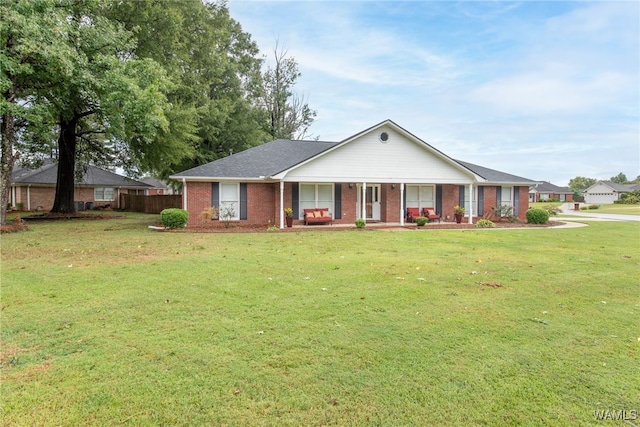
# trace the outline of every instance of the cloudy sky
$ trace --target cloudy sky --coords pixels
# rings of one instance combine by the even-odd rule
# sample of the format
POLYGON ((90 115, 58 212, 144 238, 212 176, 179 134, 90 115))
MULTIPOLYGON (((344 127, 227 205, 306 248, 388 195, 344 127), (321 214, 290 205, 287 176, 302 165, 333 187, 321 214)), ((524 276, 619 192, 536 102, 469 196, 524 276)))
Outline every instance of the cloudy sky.
POLYGON ((548 180, 563 187, 576 175, 606 179, 623 172, 631 180, 640 174, 640 1, 604 2, 523 1, 519 2, 391 1, 271 1, 229 0, 230 13, 255 40, 265 55, 271 55, 277 40, 297 62, 302 75, 295 88, 318 113, 310 132, 322 140, 340 141, 388 118, 452 157, 536 180, 548 180))

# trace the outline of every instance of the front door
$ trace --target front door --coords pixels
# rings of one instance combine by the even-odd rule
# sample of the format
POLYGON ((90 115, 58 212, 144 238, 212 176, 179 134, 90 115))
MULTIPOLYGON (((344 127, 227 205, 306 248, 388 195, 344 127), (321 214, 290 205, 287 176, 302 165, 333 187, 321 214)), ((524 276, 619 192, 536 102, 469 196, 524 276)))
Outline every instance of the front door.
MULTIPOLYGON (((380 184, 368 184, 365 191, 365 206, 366 220, 379 221, 381 218, 380 189, 380 184)), ((361 217, 362 207, 361 201, 362 197, 362 186, 358 186, 358 198, 357 207, 358 217, 361 217)))

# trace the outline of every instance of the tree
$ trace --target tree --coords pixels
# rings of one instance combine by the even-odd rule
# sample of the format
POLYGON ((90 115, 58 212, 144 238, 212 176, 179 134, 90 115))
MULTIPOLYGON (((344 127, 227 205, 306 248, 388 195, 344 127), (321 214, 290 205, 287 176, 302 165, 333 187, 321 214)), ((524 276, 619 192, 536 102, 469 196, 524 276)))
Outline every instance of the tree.
POLYGON ((287 57, 287 51, 279 49, 277 41, 273 51, 274 67, 269 66, 263 74, 262 106, 268 115, 268 124, 267 131, 273 139, 302 139, 308 136, 308 130, 316 116, 316 111, 311 109, 305 99, 293 93, 293 87, 301 74, 298 69, 298 65, 293 57, 287 57))
POLYGON ((142 58, 150 58, 162 65, 173 82, 173 89, 166 95, 172 105, 179 105, 183 119, 188 118, 197 138, 194 142, 195 149, 187 156, 178 157, 172 162, 163 162, 156 175, 162 177, 226 156, 231 151, 239 151, 267 141, 269 136, 262 130, 263 112, 254 106, 259 87, 261 60, 258 56, 258 47, 236 21, 232 20, 225 2, 204 4, 201 0, 188 0, 177 2, 160 2, 149 0, 113 3, 109 15, 135 34, 137 41, 135 56, 142 58))
POLYGON ((588 178, 579 176, 574 178, 570 179, 569 186, 573 191, 575 195, 581 195, 583 190, 595 184, 597 180, 593 178, 588 178))
MULTIPOLYGON (((133 34, 116 21, 105 16, 113 2, 92 0, 36 0, 37 9, 25 7, 26 1, 12 0, 4 10, 16 24, 6 33, 20 35, 22 45, 37 51, 41 38, 49 42, 51 54, 42 60, 25 55, 24 49, 6 49, 7 63, 14 64, 28 63, 34 68, 22 72, 15 80, 3 78, 3 92, 12 92, 18 97, 28 119, 20 138, 21 147, 32 155, 44 149, 50 151, 51 140, 45 134, 56 131, 55 143, 58 165, 56 192, 52 212, 68 213, 74 211, 74 185, 77 167, 88 163, 124 166, 129 170, 150 170, 156 165, 190 152, 192 140, 189 125, 181 126, 178 120, 184 119, 167 100, 165 95, 172 87, 162 68, 153 60, 146 58, 136 58, 133 52, 136 44, 133 34), (31 32, 31 18, 53 24, 31 32), (169 123, 168 117, 176 119, 175 123, 169 123)), ((3 25, 3 42, 12 38, 5 35, 3 25)), ((10 122, 3 119, 4 130, 10 122)))
POLYGON ((53 84, 66 72, 66 60, 69 53, 69 47, 58 43, 60 35, 66 33, 64 15, 53 0, 9 0, 0 3, 0 70, 0 90, 3 96, 0 100, 0 119, 2 155, 0 179, 0 223, 6 223, 6 214, 14 164, 20 154, 16 150, 16 146, 20 141, 18 135, 31 138, 39 143, 45 141, 50 142, 53 121, 46 106, 35 101, 37 91, 53 84))
POLYGON ((610 181, 616 183, 620 184, 624 184, 628 183, 627 176, 622 172, 615 176, 610 178, 610 181))

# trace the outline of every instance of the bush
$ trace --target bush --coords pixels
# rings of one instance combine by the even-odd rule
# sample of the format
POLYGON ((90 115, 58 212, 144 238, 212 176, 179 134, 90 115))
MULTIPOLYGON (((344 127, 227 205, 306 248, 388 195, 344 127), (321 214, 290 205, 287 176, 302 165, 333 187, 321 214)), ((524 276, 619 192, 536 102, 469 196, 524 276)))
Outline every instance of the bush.
POLYGON ((161 216, 161 221, 164 227, 173 229, 178 228, 185 228, 188 218, 188 212, 182 209, 171 208, 163 210, 160 214, 161 216))
POLYGON ((546 210, 542 209, 529 209, 526 213, 527 222, 531 224, 546 224, 549 219, 549 214, 546 210))
POLYGON ((424 217, 420 216, 415 219, 417 226, 424 226, 427 222, 428 224, 429 219, 426 217, 424 217))
POLYGON ((590 210, 595 210, 599 209, 600 205, 589 205, 588 208, 590 210))
POLYGON ((366 225, 366 223, 364 219, 360 218, 358 219, 356 219, 355 223, 356 227, 360 229, 365 227, 366 225))
POLYGON ((494 228, 495 226, 495 224, 491 221, 487 219, 480 219, 476 224, 475 226, 478 228, 494 228))

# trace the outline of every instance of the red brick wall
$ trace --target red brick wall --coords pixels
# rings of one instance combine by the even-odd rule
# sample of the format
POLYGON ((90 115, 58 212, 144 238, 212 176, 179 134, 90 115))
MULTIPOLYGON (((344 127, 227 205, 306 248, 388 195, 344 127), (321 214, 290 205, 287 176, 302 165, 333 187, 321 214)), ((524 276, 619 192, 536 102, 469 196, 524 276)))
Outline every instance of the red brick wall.
POLYGON ((497 194, 498 186, 485 186, 483 192, 484 190, 484 209, 482 213, 479 213, 481 217, 485 216, 490 218, 493 212, 492 208, 497 205, 497 194))
POLYGON ((442 209, 441 218, 445 221, 450 222, 454 220, 454 206, 459 204, 459 185, 442 185, 442 209))
POLYGON ((518 219, 522 221, 526 221, 526 213, 528 209, 529 205, 529 196, 528 192, 529 188, 528 186, 520 186, 519 195, 519 206, 518 219))
MULTIPOLYGON (((55 197, 55 187, 30 186, 28 190, 26 186, 16 187, 16 203, 22 202, 25 210, 29 208, 35 211, 39 206, 45 211, 51 210, 53 206, 55 197)), ((93 202, 95 207, 109 205, 113 208, 118 208, 118 190, 116 189, 114 194, 115 200, 109 201, 94 201, 94 187, 74 187, 74 201, 93 202)), ((128 194, 128 189, 119 189, 120 194, 128 194)))

